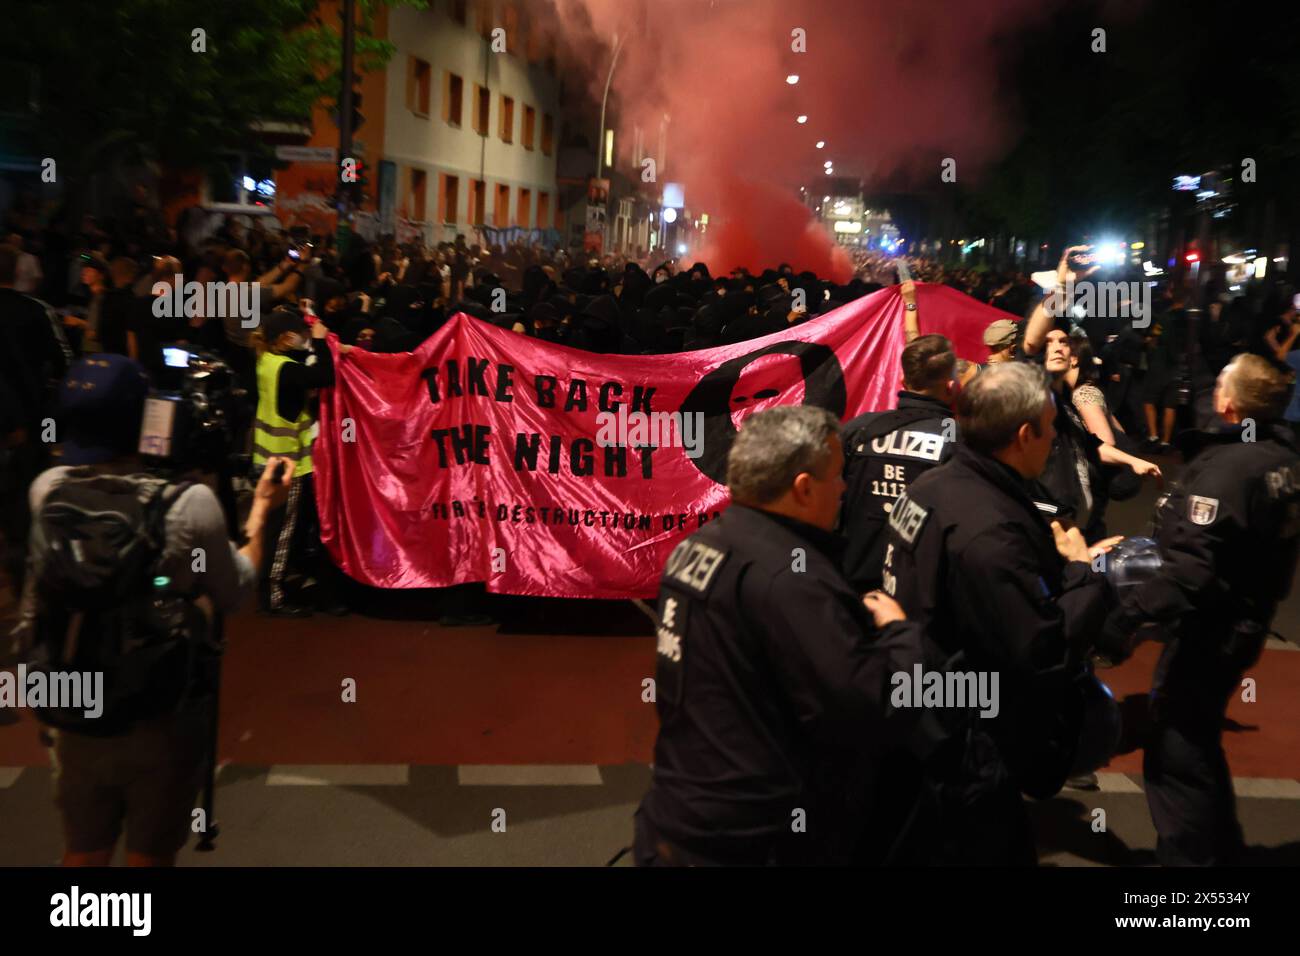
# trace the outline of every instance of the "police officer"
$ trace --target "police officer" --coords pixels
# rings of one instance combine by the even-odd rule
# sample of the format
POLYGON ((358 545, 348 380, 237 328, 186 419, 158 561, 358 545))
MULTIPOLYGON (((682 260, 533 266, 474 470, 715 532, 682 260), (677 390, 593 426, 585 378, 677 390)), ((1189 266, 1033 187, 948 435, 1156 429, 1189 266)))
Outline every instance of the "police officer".
POLYGON ((1020 793, 1042 799, 1055 794, 1072 771, 1083 722, 1085 662, 1092 634, 1099 630, 1113 602, 1104 577, 1091 568, 1092 553, 1115 542, 1089 547, 1078 529, 1047 522, 1029 493, 1028 483, 1042 472, 1054 443, 1055 402, 1042 369, 1026 363, 1002 363, 987 367, 956 400, 961 439, 950 462, 921 475, 891 509, 883 586, 948 657, 947 671, 998 676, 997 714, 968 720, 965 760, 949 779, 937 781, 945 814, 945 861, 992 865, 1035 864, 1037 849, 1020 793))
POLYGON ((843 456, 836 417, 814 406, 781 406, 749 417, 728 453, 728 482, 733 505, 718 519, 678 545, 669 558, 661 582, 656 689, 660 728, 655 748, 652 784, 637 813, 635 854, 639 865, 846 863, 868 820, 862 797, 873 786, 872 772, 880 755, 911 733, 922 757, 927 716, 919 711, 894 712, 889 706, 890 676, 923 661, 923 638, 890 598, 878 593, 862 598, 840 575, 834 524, 843 489, 843 456))
POLYGON ((884 549, 884 529, 892 504, 907 488, 909 481, 951 457, 957 427, 950 407, 959 389, 956 380, 956 356, 947 337, 931 334, 918 337, 904 348, 901 359, 904 387, 895 410, 867 413, 851 420, 841 430, 846 459, 845 480, 847 486, 839 530, 849 539, 845 550, 844 577, 862 593, 879 588, 884 549))
POLYGON ((1156 625, 1166 645, 1155 670, 1152 693, 1152 726, 1144 757, 1145 790, 1158 837, 1157 858, 1163 865, 1216 865, 1232 863, 1244 850, 1229 771, 1221 744, 1222 724, 1229 699, 1240 691, 1242 676, 1258 661, 1278 603, 1290 592, 1300 540, 1300 460, 1294 435, 1280 420, 1290 394, 1285 378, 1264 358, 1243 353, 1220 373, 1214 395, 1215 411, 1232 427, 1217 434, 1193 432, 1179 440, 1189 463, 1175 488, 1157 505, 1157 537, 1163 564, 1157 577, 1131 588, 1106 625, 1110 634, 1131 635, 1142 625, 1156 625))

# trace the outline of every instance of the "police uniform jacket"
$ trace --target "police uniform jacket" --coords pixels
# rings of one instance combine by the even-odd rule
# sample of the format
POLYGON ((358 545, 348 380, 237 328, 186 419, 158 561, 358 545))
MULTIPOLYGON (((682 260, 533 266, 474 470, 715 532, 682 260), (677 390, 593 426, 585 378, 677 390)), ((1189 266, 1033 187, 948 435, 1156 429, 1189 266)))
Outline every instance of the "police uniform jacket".
POLYGON ((1027 484, 1011 467, 959 445, 950 462, 921 476, 892 509, 884 571, 884 588, 950 657, 950 670, 999 673, 1000 705, 997 717, 979 719, 978 727, 992 736, 1009 772, 1023 791, 1039 798, 1056 792, 1065 780, 1076 744, 1083 708, 1074 687, 1093 636, 1103 623, 1112 601, 1104 577, 1082 562, 1065 562, 1057 552, 1052 532, 1028 491, 1027 484))
POLYGON ((1127 631, 1142 623, 1162 623, 1170 636, 1182 633, 1201 636, 1206 642, 1226 641, 1235 628, 1245 625, 1257 632, 1267 631, 1279 602, 1290 592, 1300 541, 1300 459, 1294 434, 1284 423, 1258 424, 1254 435, 1244 434, 1240 426, 1218 433, 1192 432, 1179 439, 1189 463, 1171 491, 1158 502, 1155 521, 1162 566, 1157 577, 1131 588, 1109 625, 1127 631))
POLYGON ((880 587, 886 523, 894 501, 907 490, 908 483, 951 457, 957 435, 954 414, 944 403, 925 395, 905 391, 899 392, 897 409, 861 415, 847 423, 841 431, 844 449, 846 489, 839 527, 847 539, 844 561, 844 577, 863 592, 880 587))
POLYGON ((830 862, 849 849, 865 816, 861 805, 850 809, 844 801, 867 790, 874 760, 891 748, 906 744, 924 752, 925 715, 889 710, 890 676, 924 660, 923 639, 917 624, 896 621, 878 632, 860 597, 839 574, 839 536, 784 517, 734 503, 721 517, 678 545, 668 560, 661 584, 656 701, 661 724, 654 754, 653 784, 641 808, 661 837, 689 849, 732 860, 742 856, 754 862, 830 862), (796 811, 803 811, 805 832, 795 832, 796 811))

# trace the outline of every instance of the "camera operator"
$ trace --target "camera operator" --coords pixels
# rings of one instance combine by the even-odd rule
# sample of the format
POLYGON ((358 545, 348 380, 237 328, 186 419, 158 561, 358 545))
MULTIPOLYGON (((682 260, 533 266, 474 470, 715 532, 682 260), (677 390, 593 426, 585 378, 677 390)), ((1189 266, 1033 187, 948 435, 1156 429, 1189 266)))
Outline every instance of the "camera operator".
POLYGON ((950 659, 948 669, 999 675, 1001 702, 995 717, 972 719, 963 769, 940 783, 950 863, 1033 865, 1037 853, 1021 793, 1041 799, 1055 794, 1070 774, 1084 772, 1075 760, 1084 720, 1083 676, 1089 643, 1112 604, 1106 580, 1089 566, 1094 554, 1113 545, 1118 538, 1089 547, 1079 530, 1045 521, 1026 484, 1043 472, 1054 444, 1055 399, 1042 370, 1023 362, 988 366, 958 397, 956 411, 961 438, 949 462, 920 476, 892 508, 884 568, 885 589, 950 659))
POLYGON ((839 574, 837 537, 832 532, 844 485, 839 423, 830 412, 811 406, 782 406, 749 416, 728 454, 728 483, 733 502, 722 516, 679 544, 668 560, 661 585, 656 697, 660 721, 651 787, 637 812, 635 857, 638 865, 746 865, 848 862, 873 817, 866 797, 888 752, 902 748, 904 736, 928 728, 932 718, 919 711, 894 711, 889 702, 890 676, 924 659, 923 636, 890 598, 878 592, 862 597, 839 574))
MULTIPOLYGON (((188 606, 203 597, 216 612, 233 611, 253 590, 263 559, 262 534, 267 513, 287 496, 293 463, 269 460, 258 481, 245 529, 249 541, 240 549, 226 537, 226 520, 214 494, 205 485, 169 486, 145 474, 136 452, 149 380, 141 364, 120 355, 100 355, 75 363, 61 385, 59 411, 61 465, 39 474, 29 493, 34 521, 17 635, 23 659, 40 660, 50 649, 41 637, 54 631, 61 647, 68 610, 50 599, 49 584, 55 569, 48 535, 58 528, 41 512, 48 499, 57 498, 65 510, 80 489, 111 489, 131 499, 153 487, 163 529, 160 552, 152 568, 154 588, 168 580, 168 594, 183 595, 188 606), (278 483, 271 474, 282 463, 287 471, 278 483), (195 553, 205 556, 201 571, 195 571, 195 553)), ((55 777, 55 802, 61 812, 65 842, 64 865, 108 865, 124 826, 128 865, 172 865, 190 830, 192 808, 201 780, 215 705, 197 673, 179 675, 183 682, 194 681, 175 710, 137 719, 105 710, 103 728, 88 725, 86 731, 50 729, 55 777)), ((76 660, 98 659, 93 645, 107 639, 103 613, 75 624, 76 660)), ((111 673, 104 698, 114 701, 111 673)), ((126 582, 135 590, 150 583, 126 582)), ((196 643, 204 642, 206 634, 192 635, 196 643)))
MULTIPOLYGON (((327 595, 313 578, 313 572, 329 575, 333 573, 326 560, 311 561, 310 554, 319 542, 311 450, 316 424, 309 407, 310 390, 334 385, 334 371, 331 353, 325 341, 330 329, 318 320, 309 327, 302 313, 284 306, 270 312, 251 336, 256 353, 257 408, 253 428, 252 458, 255 472, 260 471, 271 457, 283 457, 296 463, 295 474, 284 511, 271 516, 267 539, 275 541, 274 556, 263 586, 263 607, 272 616, 300 618, 310 616, 313 608, 289 600, 287 587, 291 578, 299 579, 299 592, 313 591, 324 610, 330 613, 345 613, 346 609, 338 603, 337 594, 327 595), (295 357, 308 348, 315 361, 309 364, 295 357)), ((339 346, 345 354, 351 347, 339 346)))
POLYGON ((1178 438, 1189 463, 1174 489, 1157 504, 1156 535, 1163 563, 1157 576, 1130 589, 1107 623, 1106 632, 1128 642, 1143 625, 1156 624, 1166 645, 1156 667, 1152 697, 1152 729, 1144 753, 1145 791, 1158 837, 1156 856, 1163 865, 1222 865, 1237 862, 1244 848, 1221 738, 1227 703, 1240 690, 1243 674, 1258 661, 1277 607, 1290 591, 1300 549, 1300 456, 1293 431, 1280 419, 1290 393, 1285 376, 1259 355, 1241 354, 1220 373, 1214 395, 1215 410, 1231 427, 1219 433, 1189 432, 1178 438))

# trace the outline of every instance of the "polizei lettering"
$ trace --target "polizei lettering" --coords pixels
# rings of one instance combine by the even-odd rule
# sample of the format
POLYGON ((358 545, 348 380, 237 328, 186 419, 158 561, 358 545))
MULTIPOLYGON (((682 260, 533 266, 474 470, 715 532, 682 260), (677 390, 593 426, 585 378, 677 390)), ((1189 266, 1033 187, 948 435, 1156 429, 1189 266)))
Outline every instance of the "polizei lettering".
POLYGON ((875 454, 911 457, 936 462, 940 460, 944 442, 943 435, 921 432, 897 430, 873 440, 872 449, 875 454))

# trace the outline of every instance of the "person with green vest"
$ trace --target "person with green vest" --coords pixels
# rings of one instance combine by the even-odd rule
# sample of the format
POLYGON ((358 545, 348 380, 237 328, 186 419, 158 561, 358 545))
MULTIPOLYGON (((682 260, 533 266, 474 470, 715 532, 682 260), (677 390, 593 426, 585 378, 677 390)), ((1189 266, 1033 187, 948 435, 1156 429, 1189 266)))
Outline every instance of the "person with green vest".
MULTIPOLYGON (((282 511, 269 517, 267 525, 267 550, 274 554, 263 580, 262 605, 270 615, 282 617, 308 617, 312 607, 290 600, 287 583, 297 579, 300 591, 324 592, 314 584, 312 565, 327 562, 310 560, 310 555, 319 549, 319 527, 313 487, 312 445, 316 425, 309 406, 311 390, 334 385, 333 359, 325 340, 330 331, 319 320, 309 327, 305 317, 295 309, 280 306, 265 316, 250 338, 256 352, 257 407, 252 432, 252 455, 254 470, 262 469, 270 457, 282 457, 296 463, 288 498, 282 511)), ((327 609, 337 613, 343 609, 336 606, 327 609)))

